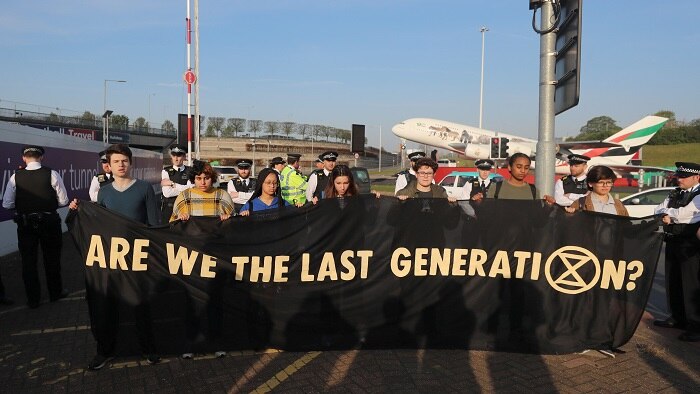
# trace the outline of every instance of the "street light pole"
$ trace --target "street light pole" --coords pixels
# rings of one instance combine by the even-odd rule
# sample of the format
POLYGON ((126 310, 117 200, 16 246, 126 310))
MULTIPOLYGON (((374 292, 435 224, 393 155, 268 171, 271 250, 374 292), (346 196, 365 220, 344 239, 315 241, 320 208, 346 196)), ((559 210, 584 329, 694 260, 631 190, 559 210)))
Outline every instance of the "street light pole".
POLYGON ((251 139, 253 147, 253 159, 252 172, 252 176, 255 176, 256 172, 256 141, 254 137, 253 139, 251 139))
POLYGON ((482 128, 483 108, 483 96, 484 74, 484 56, 485 36, 485 32, 489 31, 488 27, 482 26, 480 30, 482 37, 482 43, 481 64, 481 68, 480 91, 480 101, 479 124, 479 128, 482 128))
POLYGON ((382 127, 380 123, 379 128, 379 170, 381 173, 382 167, 382 127))
POLYGON ((151 111, 151 97, 156 95, 156 93, 149 93, 148 96, 148 117, 147 121, 148 129, 150 129, 151 111))
MULTIPOLYGON (((107 82, 111 82, 124 83, 128 82, 125 80, 119 80, 105 79, 104 81, 103 98, 103 112, 104 114, 107 110, 107 82)), ((103 122, 103 140, 105 145, 109 144, 108 143, 108 135, 107 137, 108 130, 106 122, 103 122)))

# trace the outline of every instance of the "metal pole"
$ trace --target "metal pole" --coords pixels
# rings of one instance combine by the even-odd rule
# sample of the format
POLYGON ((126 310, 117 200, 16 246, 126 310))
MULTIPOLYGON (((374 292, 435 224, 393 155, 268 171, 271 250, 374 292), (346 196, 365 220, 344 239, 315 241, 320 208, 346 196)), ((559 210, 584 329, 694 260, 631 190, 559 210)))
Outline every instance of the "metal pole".
MULTIPOLYGON (((540 45, 540 74, 539 97, 539 123, 535 173, 536 177, 536 185, 539 196, 554 194, 554 169, 556 157, 555 152, 554 132, 555 126, 555 111, 554 104, 555 90, 556 32, 541 34, 540 45)), ((551 26, 553 13, 551 1, 542 2, 541 11, 541 28, 546 29, 551 26)))
POLYGON ((480 101, 479 124, 479 128, 482 128, 483 108, 483 96, 484 74, 484 64, 485 32, 489 31, 488 27, 482 26, 480 30, 482 37, 482 43, 481 64, 481 68, 480 91, 480 101))
MULTIPOLYGON (((103 97, 103 114, 107 113, 106 112, 106 108, 107 86, 107 81, 105 78, 104 82, 103 97)), ((105 117, 102 124, 103 128, 103 142, 104 146, 106 146, 108 141, 107 134, 106 121, 107 123, 106 117, 105 117)))
POLYGON ((254 177, 256 172, 256 140, 254 139, 252 139, 253 149, 253 156, 252 175, 250 175, 254 177))
MULTIPOLYGON (((187 124, 188 136, 187 135, 188 166, 193 164, 192 140, 193 134, 192 125, 191 102, 192 87, 191 83, 187 82, 187 124)), ((187 70, 191 72, 191 30, 190 7, 190 0, 186 0, 187 5, 186 8, 186 56, 187 70)))
POLYGON ((382 127, 380 123, 379 128, 379 170, 381 173, 382 167, 382 127))
POLYGON ((198 11, 199 7, 199 0, 194 0, 194 23, 195 43, 194 47, 195 51, 194 56, 194 70, 198 80, 195 86, 195 106, 194 110, 195 118, 195 125, 194 130, 195 134, 196 158, 200 160, 200 127, 201 129, 200 121, 199 80, 199 28, 199 15, 198 11))

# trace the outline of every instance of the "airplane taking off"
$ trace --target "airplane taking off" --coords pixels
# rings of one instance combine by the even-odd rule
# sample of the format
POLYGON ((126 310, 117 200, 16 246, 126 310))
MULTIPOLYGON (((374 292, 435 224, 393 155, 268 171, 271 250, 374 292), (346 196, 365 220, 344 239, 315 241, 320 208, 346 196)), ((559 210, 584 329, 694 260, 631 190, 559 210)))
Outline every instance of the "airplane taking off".
MULTIPOLYGON (((483 159, 490 158, 493 139, 507 140, 507 154, 522 153, 534 158, 536 154, 537 140, 445 121, 427 118, 412 118, 392 126, 392 132, 399 137, 407 140, 440 148, 459 153, 470 159, 483 159)), ((557 157, 555 168, 557 174, 570 174, 566 157, 570 153, 586 155, 592 158, 588 163, 589 167, 596 165, 605 165, 618 172, 626 173, 640 169, 651 170, 666 170, 661 168, 644 166, 633 166, 627 164, 634 154, 659 131, 668 119, 656 116, 647 116, 602 141, 579 141, 561 142, 557 144, 557 157)))

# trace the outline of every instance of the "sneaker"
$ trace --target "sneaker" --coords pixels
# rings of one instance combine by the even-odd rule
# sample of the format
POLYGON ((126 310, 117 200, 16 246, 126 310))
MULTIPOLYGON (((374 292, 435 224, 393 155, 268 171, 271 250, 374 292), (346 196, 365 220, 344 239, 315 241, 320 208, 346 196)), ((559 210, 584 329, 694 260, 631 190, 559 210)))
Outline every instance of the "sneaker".
POLYGON ((144 356, 149 364, 153 365, 159 363, 161 360, 160 356, 156 354, 149 354, 144 356))
POLYGON ((608 357, 612 358, 616 358, 616 356, 613 350, 603 349, 599 349, 598 352, 608 357))
POLYGON ((215 357, 218 358, 223 358, 225 357, 227 353, 224 351, 216 351, 215 353, 215 357))
POLYGON ((97 354, 93 359, 88 365, 88 370, 96 371, 101 369, 110 361, 114 358, 114 357, 97 354))
POLYGON ((183 353, 181 356, 182 359, 192 359, 193 357, 193 353, 183 353))

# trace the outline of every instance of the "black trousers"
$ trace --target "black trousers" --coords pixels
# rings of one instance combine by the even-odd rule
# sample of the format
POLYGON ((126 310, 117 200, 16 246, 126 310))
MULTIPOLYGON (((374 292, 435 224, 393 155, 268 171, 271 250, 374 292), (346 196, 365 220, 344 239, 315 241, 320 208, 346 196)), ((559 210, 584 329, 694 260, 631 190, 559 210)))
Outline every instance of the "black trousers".
POLYGON ((0 276, 0 298, 4 297, 5 295, 5 289, 2 280, 1 273, 0 276))
POLYGON ((38 250, 40 245, 42 251, 44 268, 49 295, 51 299, 58 298, 62 291, 61 267, 60 262, 62 246, 62 235, 60 217, 57 212, 49 213, 20 215, 17 220, 17 230, 18 246, 22 261, 22 274, 28 303, 39 303, 41 296, 38 268, 38 250))
MULTIPOLYGON (((103 294, 92 290, 87 285, 87 297, 91 326, 91 330, 97 343, 97 353, 106 357, 115 355, 115 351, 119 326, 119 300, 111 294, 103 294)), ((146 355, 156 353, 155 344, 153 334, 151 313, 150 306, 146 301, 144 303, 134 306, 134 314, 141 352, 146 355)))
POLYGON ((687 324, 690 330, 700 331, 700 246, 697 240, 682 236, 676 236, 666 241, 665 262, 666 287, 668 304, 673 318, 679 322, 687 324))

